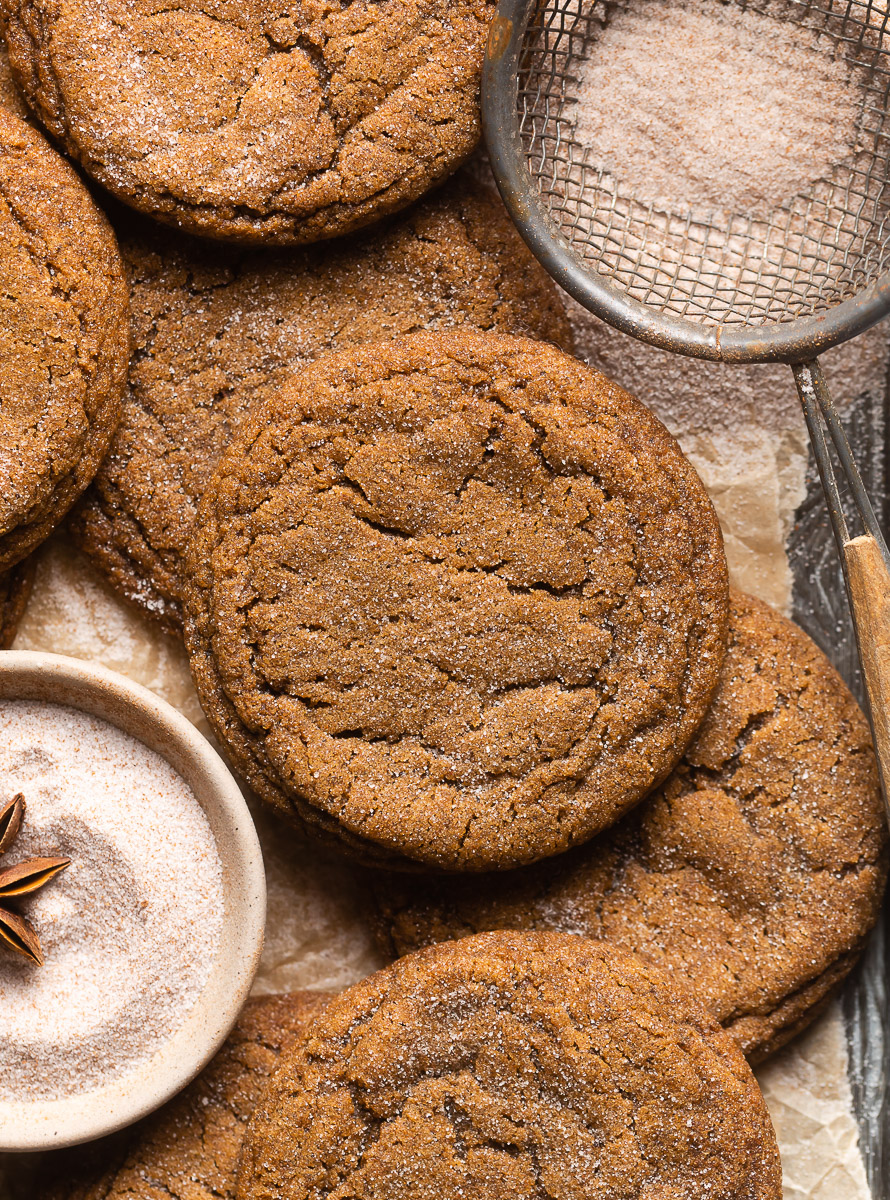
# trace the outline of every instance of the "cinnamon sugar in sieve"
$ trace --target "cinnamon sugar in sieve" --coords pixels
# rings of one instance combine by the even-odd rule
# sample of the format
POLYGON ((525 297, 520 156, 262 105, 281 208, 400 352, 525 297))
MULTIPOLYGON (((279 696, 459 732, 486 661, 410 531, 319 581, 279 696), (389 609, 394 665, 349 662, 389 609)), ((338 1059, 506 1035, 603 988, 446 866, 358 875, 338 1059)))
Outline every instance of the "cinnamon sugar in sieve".
POLYGON ((850 65, 834 56, 832 42, 787 20, 716 0, 633 0, 628 8, 614 12, 578 69, 576 138, 626 192, 678 215, 702 216, 715 210, 760 218, 806 189, 855 152, 857 114, 864 98, 850 65))

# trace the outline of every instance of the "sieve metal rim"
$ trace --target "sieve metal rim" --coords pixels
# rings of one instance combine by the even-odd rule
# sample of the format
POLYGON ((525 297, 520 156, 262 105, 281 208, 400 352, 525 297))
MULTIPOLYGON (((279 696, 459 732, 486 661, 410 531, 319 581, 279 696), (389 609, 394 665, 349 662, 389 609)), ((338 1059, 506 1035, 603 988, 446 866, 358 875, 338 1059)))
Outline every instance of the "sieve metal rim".
POLYGON ((534 255, 555 281, 589 311, 621 331, 664 350, 717 362, 804 362, 868 329, 890 312, 890 271, 856 294, 825 311, 783 322, 772 322, 757 326, 722 325, 706 326, 685 318, 659 312, 632 298, 606 278, 582 266, 545 206, 534 183, 522 144, 518 113, 519 63, 523 40, 532 13, 542 0, 499 0, 489 32, 482 72, 481 101, 483 131, 495 180, 513 222, 534 255))

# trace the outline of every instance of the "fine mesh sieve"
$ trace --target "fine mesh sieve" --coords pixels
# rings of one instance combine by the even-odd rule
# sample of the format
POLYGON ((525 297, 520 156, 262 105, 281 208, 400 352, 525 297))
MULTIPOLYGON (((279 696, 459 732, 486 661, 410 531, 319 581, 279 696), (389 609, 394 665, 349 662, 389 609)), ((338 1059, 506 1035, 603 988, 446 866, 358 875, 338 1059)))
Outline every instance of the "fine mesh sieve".
POLYGON ((856 118, 857 151, 799 194, 766 213, 676 213, 636 197, 575 134, 581 64, 593 52, 604 26, 638 0, 501 0, 493 25, 482 90, 486 132, 496 174, 516 220, 547 266, 565 274, 564 284, 583 304, 626 331, 671 350, 726 361, 789 361, 847 339, 890 309, 889 282, 881 279, 890 268, 890 21, 876 0, 835 0, 830 4, 801 0, 751 0, 736 7, 779 18, 809 31, 828 52, 841 55, 855 73, 861 100, 856 118))
POLYGON ((886 796, 890 771, 890 556, 815 356, 864 330, 890 310, 890 0, 701 0, 724 12, 733 7, 793 25, 797 36, 842 66, 855 87, 855 132, 848 151, 800 191, 756 212, 734 211, 732 206, 691 204, 675 209, 638 194, 596 149, 577 135, 582 65, 596 53, 597 41, 612 20, 633 8, 645 10, 646 0, 500 0, 490 32, 482 83, 483 121, 492 167, 506 205, 528 245, 552 276, 586 308, 622 331, 661 348, 718 362, 788 362, 792 367, 825 491, 851 600, 886 796), (830 444, 851 492, 865 533, 852 538, 846 524, 830 444))

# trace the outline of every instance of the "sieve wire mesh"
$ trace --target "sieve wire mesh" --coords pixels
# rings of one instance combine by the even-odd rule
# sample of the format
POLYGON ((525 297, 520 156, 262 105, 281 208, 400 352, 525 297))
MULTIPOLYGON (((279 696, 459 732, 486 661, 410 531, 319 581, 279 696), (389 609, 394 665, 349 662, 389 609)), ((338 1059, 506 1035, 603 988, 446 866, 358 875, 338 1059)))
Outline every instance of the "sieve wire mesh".
POLYGON ((518 113, 520 136, 532 178, 547 210, 583 267, 604 276, 633 299, 653 309, 707 325, 757 325, 789 321, 826 310, 855 295, 890 269, 890 28, 888 0, 714 0, 783 20, 809 31, 826 53, 843 60, 857 85, 856 137, 849 156, 780 206, 756 214, 699 210, 673 211, 642 199, 610 172, 609 163, 576 137, 574 114, 578 111, 581 64, 596 52, 596 40, 616 14, 646 0, 539 0, 526 30, 519 60, 518 113))

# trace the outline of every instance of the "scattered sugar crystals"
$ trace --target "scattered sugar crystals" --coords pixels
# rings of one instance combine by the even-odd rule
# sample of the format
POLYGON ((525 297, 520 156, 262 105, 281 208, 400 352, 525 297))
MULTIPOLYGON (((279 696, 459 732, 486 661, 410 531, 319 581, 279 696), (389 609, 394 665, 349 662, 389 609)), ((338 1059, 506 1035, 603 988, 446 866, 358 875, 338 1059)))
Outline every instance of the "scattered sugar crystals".
POLYGON ((15 846, 16 857, 70 855, 71 867, 21 909, 37 929, 47 960, 38 968, 9 952, 0 955, 0 1099, 52 1099, 85 1092, 126 1073, 151 1056, 179 1028, 207 980, 218 949, 223 915, 222 867, 207 819, 186 783, 160 756, 107 722, 65 706, 36 702, 0 702, 0 800, 22 791, 28 804, 25 821, 15 846))

